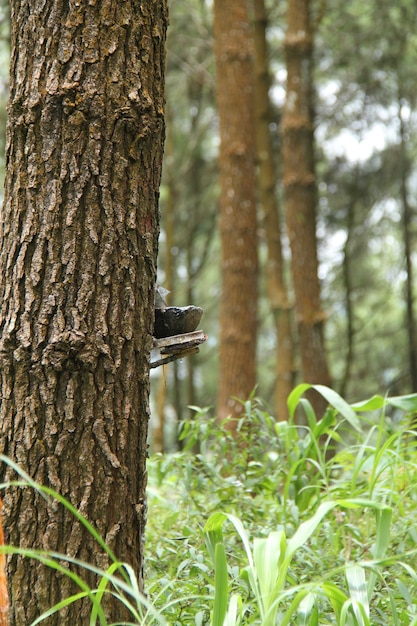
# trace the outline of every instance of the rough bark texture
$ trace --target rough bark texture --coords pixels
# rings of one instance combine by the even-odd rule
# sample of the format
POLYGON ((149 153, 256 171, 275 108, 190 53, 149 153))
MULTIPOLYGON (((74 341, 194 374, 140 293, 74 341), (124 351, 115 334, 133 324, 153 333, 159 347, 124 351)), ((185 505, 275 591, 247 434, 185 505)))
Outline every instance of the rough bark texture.
POLYGON ((267 250, 266 274, 268 294, 275 325, 276 339, 276 362, 275 405, 276 417, 279 421, 288 419, 287 399, 293 388, 295 372, 292 320, 292 312, 284 270, 284 261, 281 240, 281 228, 276 190, 277 176, 270 126, 272 119, 269 95, 270 83, 266 34, 267 20, 264 0, 254 0, 255 70, 256 131, 258 164, 258 183, 261 203, 263 211, 263 221, 267 250))
MULTIPOLYGON (((313 113, 311 79, 313 44, 313 34, 310 21, 310 0, 289 0, 287 18, 287 31, 285 39, 285 47, 287 70, 286 99, 282 121, 283 163, 283 179, 285 194, 285 208, 287 229, 291 248, 293 282, 296 302, 295 307, 298 328, 302 375, 304 382, 312 383, 331 384, 324 347, 323 332, 324 315, 321 308, 316 241, 316 188, 313 133, 313 113)), ((320 415, 327 404, 317 395, 314 400, 316 410, 320 415)))
POLYGON ((214 12, 215 57, 217 76, 217 98, 221 140, 219 165, 221 193, 220 202, 220 221, 222 256, 222 290, 220 308, 220 350, 218 404, 218 416, 221 420, 229 415, 238 416, 242 407, 232 396, 246 399, 255 385, 256 376, 257 286, 257 244, 255 190, 255 154, 253 96, 253 40, 248 18, 247 0, 214 0, 214 12))
MULTIPOLYGON (((5 199, 0 222, 1 247, 0 265, 1 449, 40 483, 49 485, 67 498, 93 523, 119 558, 130 562, 142 583, 143 540, 146 509, 146 442, 148 415, 149 370, 158 228, 158 198, 164 135, 163 105, 164 44, 167 18, 165 0, 109 0, 82 2, 51 0, 12 0, 12 49, 5 199)), ((4 501, 4 525, 8 543, 58 551, 103 567, 108 564, 105 556, 80 525, 62 507, 40 497, 31 489, 9 488, 4 501)), ((75 590, 64 577, 32 561, 14 557, 7 566, 11 602, 10 625, 29 625, 43 611, 75 590)), ((88 603, 74 605, 43 623, 63 625, 87 625, 88 603)), ((108 604, 108 621, 122 620, 122 607, 108 604)))

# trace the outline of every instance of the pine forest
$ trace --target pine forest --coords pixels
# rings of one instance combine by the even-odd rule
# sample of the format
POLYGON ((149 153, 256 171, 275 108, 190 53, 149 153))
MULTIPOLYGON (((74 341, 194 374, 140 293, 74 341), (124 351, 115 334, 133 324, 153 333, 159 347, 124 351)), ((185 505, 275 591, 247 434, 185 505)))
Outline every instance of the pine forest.
POLYGON ((417 626, 417 2, 407 0, 0 0, 0 626, 417 626))

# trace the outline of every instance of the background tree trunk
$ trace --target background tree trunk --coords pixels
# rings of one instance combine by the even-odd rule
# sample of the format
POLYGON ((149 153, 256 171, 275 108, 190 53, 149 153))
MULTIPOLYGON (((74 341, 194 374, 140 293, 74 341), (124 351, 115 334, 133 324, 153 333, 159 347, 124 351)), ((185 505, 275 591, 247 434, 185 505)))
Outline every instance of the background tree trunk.
MULTIPOLYGON (((172 249, 174 245, 174 223, 176 198, 175 177, 174 173, 175 165, 174 143, 172 130, 174 122, 168 100, 165 117, 167 127, 164 156, 164 171, 166 190, 166 196, 165 209, 162 214, 162 222, 165 226, 164 282, 163 287, 169 292, 165 297, 165 302, 169 305, 173 304, 174 286, 174 259, 172 253, 172 249)), ((158 381, 156 387, 156 398, 154 416, 156 412, 157 420, 152 433, 153 452, 166 452, 165 437, 166 415, 167 385, 168 377, 168 366, 158 367, 158 381)), ((175 368, 176 362, 170 365, 175 368)), ((162 251, 160 247, 160 257, 162 251)))
POLYGON ((266 34, 267 20, 264 0, 254 0, 255 80, 256 128, 258 167, 258 183, 263 214, 263 222, 267 247, 266 275, 268 296, 274 320, 276 339, 276 378, 274 394, 276 417, 279 421, 288 419, 287 399, 294 386, 295 367, 294 360, 294 348, 292 322, 292 311, 284 271, 284 261, 281 240, 281 229, 276 189, 277 179, 273 146, 270 125, 272 120, 269 93, 270 83, 266 34))
POLYGON ((342 274, 345 291, 346 327, 346 349, 345 362, 339 392, 345 398, 351 374, 351 370, 354 358, 354 352, 355 346, 354 305, 351 261, 352 255, 351 251, 354 234, 356 204, 357 200, 357 183, 353 183, 352 194, 350 201, 348 201, 346 209, 346 239, 343 253, 342 274))
POLYGON ((413 393, 417 392, 417 344, 414 305, 414 293, 413 240, 413 211, 408 198, 408 183, 409 167, 407 151, 407 143, 406 138, 407 132, 403 109, 402 100, 401 88, 400 86, 398 101, 398 115, 400 142, 400 160, 402 164, 400 178, 400 198, 401 204, 404 250, 406 273, 405 290, 406 312, 406 324, 408 343, 408 355, 410 378, 410 391, 413 393))
MULTIPOLYGON (((323 333, 324 314, 321 308, 316 239, 316 185, 313 140, 313 107, 311 81, 313 42, 313 33, 310 20, 310 0, 288 0, 287 31, 285 39, 285 48, 287 71, 286 99, 282 119, 283 165, 283 181, 285 193, 285 209, 287 229, 291 248, 293 282, 296 302, 295 308, 299 338, 302 376, 304 382, 330 385, 330 379, 324 346, 323 333)), ((315 395, 311 398, 318 416, 322 413, 326 405, 321 396, 315 395)))
MULTIPOLYGON (((158 200, 164 132, 164 44, 167 19, 165 1, 135 2, 66 3, 50 0, 37 4, 26 0, 12 0, 12 47, 5 200, 1 217, 0 289, 1 421, 2 451, 20 464, 37 482, 53 487, 69 500, 93 523, 119 558, 132 564, 142 586, 142 563, 146 502, 145 498, 150 346, 152 333, 158 226, 158 200)), ((10 544, 54 550, 105 568, 108 561, 79 524, 63 508, 41 498, 32 489, 8 489, 4 504, 5 533, 10 544)), ((49 607, 74 591, 67 579, 34 562, 14 557, 7 566, 11 599, 10 625, 27 625, 49 607)), ((44 624, 74 625, 87 623, 88 603, 70 606, 44 624)), ((121 607, 109 602, 108 621, 125 619, 121 607)))
POLYGON ((253 92, 253 41, 246 0, 214 0, 214 23, 215 57, 217 77, 217 98, 221 141, 219 162, 221 195, 220 200, 220 221, 222 260, 222 289, 220 307, 220 340, 218 404, 218 417, 221 421, 229 415, 238 416, 243 408, 233 397, 246 399, 254 387, 256 380, 257 287, 258 264, 257 259, 257 232, 255 190, 255 154, 253 92))

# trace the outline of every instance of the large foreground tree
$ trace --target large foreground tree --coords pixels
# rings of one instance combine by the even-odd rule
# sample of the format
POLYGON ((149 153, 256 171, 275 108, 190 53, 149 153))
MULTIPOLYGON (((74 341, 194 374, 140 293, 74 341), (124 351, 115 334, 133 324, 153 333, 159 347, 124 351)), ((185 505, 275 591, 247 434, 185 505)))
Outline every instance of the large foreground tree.
POLYGON ((253 50, 252 30, 248 16, 248 4, 246 0, 214 0, 214 22, 215 56, 217 79, 217 97, 221 143, 220 148, 219 169, 221 193, 220 198, 220 224, 222 259, 222 288, 220 308, 220 337, 218 411, 219 418, 223 419, 230 415, 237 417, 243 408, 235 398, 247 398, 256 383, 257 281, 258 270, 257 253, 257 231, 255 189, 255 158, 253 50))
MULTIPOLYGON (((167 18, 165 0, 103 0, 99 2, 62 2, 58 0, 11 0, 12 45, 5 198, 0 220, 1 249, 0 256, 1 450, 19 464, 39 483, 49 485, 71 501, 96 527, 119 558, 130 563, 141 580, 145 510, 149 353, 152 332, 158 225, 158 199, 164 132, 164 50, 167 18)), ((9 488, 4 505, 6 539, 10 544, 54 550, 105 568, 106 559, 80 525, 62 508, 30 489, 9 488)), ((36 563, 13 557, 7 566, 11 599, 10 624, 23 626, 74 590, 66 579, 36 563)), ((72 605, 44 623, 75 626, 88 623, 88 604, 72 605)), ((121 609, 110 602, 107 608, 109 622, 124 619, 121 609)))

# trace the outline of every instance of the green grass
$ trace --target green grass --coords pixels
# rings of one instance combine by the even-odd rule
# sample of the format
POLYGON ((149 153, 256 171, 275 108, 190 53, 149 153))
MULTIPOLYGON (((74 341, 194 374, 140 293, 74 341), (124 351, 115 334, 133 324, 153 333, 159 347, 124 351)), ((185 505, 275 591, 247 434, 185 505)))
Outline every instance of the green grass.
POLYGON ((370 625, 417 626, 417 434, 412 427, 417 409, 417 395, 388 399, 378 396, 351 406, 330 389, 317 386, 331 406, 319 422, 304 395, 310 386, 301 384, 289 397, 290 421, 277 423, 254 396, 244 404, 244 413, 238 425, 240 440, 234 440, 227 429, 218 426, 210 410, 196 410, 195 419, 182 425, 183 451, 177 454, 152 456, 149 462, 149 507, 145 558, 147 598, 140 594, 134 572, 111 552, 94 529, 60 495, 38 485, 7 459, 19 476, 16 485, 30 486, 67 507, 88 529, 97 542, 97 549, 106 552, 111 564, 105 573, 81 563, 81 574, 73 574, 63 563, 73 561, 64 555, 25 551, 7 545, 1 549, 6 553, 19 552, 73 577, 80 591, 38 618, 35 625, 70 602, 87 597, 91 600, 90 625, 109 626, 102 605, 103 595, 110 593, 131 610, 131 625, 260 626, 310 625, 365 626, 370 625), (98 572, 100 579, 97 589, 90 589, 81 576, 83 567, 98 572), (300 428, 294 424, 294 416, 302 414, 306 425, 300 428), (200 454, 191 453, 198 441, 200 454), (328 454, 337 443, 336 454, 328 454))
POLYGON ((277 424, 256 398, 247 402, 239 427, 245 446, 239 446, 225 429, 219 428, 209 410, 197 411, 195 420, 182 428, 186 451, 168 456, 157 455, 150 459, 149 508, 147 551, 148 590, 157 605, 184 598, 163 612, 170 624, 208 624, 212 626, 292 624, 403 625, 417 624, 417 461, 416 434, 411 427, 417 407, 417 397, 385 398, 378 396, 349 407, 334 391, 317 386, 331 405, 323 419, 319 422, 304 395, 307 385, 297 387, 289 399, 291 415, 303 410, 307 426, 298 428, 293 421, 277 424), (338 447, 334 456, 324 454, 336 440, 338 447), (189 452, 198 440, 201 452, 196 457, 189 452))

